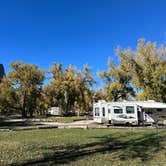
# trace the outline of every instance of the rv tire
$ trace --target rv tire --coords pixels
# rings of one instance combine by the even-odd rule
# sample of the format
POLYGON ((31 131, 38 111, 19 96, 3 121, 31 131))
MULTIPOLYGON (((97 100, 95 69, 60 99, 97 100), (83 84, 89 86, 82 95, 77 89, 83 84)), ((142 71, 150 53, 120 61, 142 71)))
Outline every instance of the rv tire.
POLYGON ((130 126, 131 124, 128 122, 125 123, 126 126, 130 126))

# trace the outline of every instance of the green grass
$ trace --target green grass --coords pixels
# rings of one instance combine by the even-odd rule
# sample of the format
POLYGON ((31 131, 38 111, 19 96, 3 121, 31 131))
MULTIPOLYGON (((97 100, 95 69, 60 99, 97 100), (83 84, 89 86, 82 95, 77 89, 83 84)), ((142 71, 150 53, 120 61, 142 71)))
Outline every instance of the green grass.
POLYGON ((11 165, 20 166, 49 166, 58 165, 87 166, 87 165, 92 166, 105 166, 135 166, 139 165, 152 166, 158 166, 156 165, 165 166, 166 164, 166 129, 156 129, 124 129, 93 129, 89 130, 75 129, 62 129, 40 130, 25 131, 9 132, 0 132, 0 165, 3 166, 11 165))

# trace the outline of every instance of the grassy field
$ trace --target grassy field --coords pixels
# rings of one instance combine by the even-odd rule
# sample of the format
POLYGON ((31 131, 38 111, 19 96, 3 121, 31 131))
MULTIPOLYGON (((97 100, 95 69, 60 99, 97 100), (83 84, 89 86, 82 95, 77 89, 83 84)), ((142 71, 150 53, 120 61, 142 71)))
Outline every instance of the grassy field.
POLYGON ((125 129, 94 129, 90 130, 72 129, 61 129, 39 130, 26 131, 8 132, 0 132, 0 165, 3 166, 11 165, 20 166, 43 166, 45 165, 50 166, 57 165, 88 166, 104 166, 132 166, 141 165, 158 166, 156 165, 165 166, 166 164, 166 129, 144 129, 125 129))

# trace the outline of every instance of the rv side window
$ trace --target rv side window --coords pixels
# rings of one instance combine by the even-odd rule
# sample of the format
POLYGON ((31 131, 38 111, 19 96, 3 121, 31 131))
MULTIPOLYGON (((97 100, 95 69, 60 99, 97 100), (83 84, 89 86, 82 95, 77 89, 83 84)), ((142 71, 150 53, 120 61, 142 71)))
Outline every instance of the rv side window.
POLYGON ((111 113, 111 111, 112 110, 108 109, 108 113, 111 113))
POLYGON ((126 113, 129 114, 134 114, 134 107, 132 106, 126 106, 126 113))
POLYGON ((100 116, 99 111, 99 107, 96 107, 95 110, 95 116, 100 116))
POLYGON ((115 108, 114 111, 115 114, 119 114, 123 113, 123 110, 120 108, 115 108))
POLYGON ((103 116, 105 116, 105 107, 103 107, 102 110, 103 116))
POLYGON ((157 112, 161 112, 163 110, 161 109, 157 109, 157 112))

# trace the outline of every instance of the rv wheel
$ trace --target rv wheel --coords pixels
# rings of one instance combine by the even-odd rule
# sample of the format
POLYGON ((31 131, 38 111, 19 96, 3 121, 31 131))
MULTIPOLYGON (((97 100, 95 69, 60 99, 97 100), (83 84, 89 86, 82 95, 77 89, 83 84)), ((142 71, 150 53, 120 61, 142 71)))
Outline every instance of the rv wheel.
POLYGON ((129 126, 132 125, 128 122, 127 121, 125 125, 127 126, 129 126))

